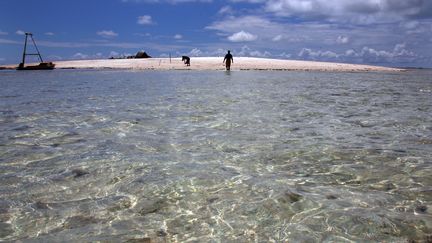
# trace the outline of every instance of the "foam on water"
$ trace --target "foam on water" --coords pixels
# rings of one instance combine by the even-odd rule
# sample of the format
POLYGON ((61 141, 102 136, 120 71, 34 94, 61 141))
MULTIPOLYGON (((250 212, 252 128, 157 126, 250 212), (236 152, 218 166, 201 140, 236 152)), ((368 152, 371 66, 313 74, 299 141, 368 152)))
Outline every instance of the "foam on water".
POLYGON ((143 72, 121 71, 56 71, 50 72, 0 72, 0 227, 0 240, 51 241, 132 241, 177 242, 197 241, 246 242, 321 241, 334 242, 431 240, 432 159, 431 73, 427 71, 413 71, 402 73, 247 72, 143 72))

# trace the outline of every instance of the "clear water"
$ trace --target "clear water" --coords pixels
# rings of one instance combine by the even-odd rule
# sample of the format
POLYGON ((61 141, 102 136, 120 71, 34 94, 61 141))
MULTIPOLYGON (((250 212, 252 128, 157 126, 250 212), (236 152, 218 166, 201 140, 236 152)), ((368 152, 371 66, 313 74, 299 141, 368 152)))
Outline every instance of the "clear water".
POLYGON ((260 72, 200 72, 66 71, 56 70, 47 72, 0 72, 0 241, 56 242, 64 241, 217 242, 366 242, 375 241, 398 242, 432 240, 432 71, 412 71, 401 73, 260 72))

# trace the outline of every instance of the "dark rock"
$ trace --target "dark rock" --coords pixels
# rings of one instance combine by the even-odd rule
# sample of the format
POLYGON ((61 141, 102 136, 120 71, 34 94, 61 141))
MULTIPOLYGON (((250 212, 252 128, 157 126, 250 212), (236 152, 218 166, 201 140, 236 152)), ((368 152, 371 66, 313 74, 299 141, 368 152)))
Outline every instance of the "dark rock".
POLYGON ((59 143, 55 143, 50 146, 55 148, 60 146, 60 144, 59 143))
POLYGON ((1 222, 0 223, 0 239, 3 238, 4 238, 14 233, 14 231, 11 225, 7 223, 1 222))
POLYGON ((396 189, 396 186, 392 183, 386 183, 384 187, 385 190, 388 191, 395 189, 396 189))
POLYGON ((142 204, 138 207, 140 207, 140 209, 138 213, 142 216, 147 215, 145 214, 155 213, 162 209, 165 205, 165 202, 162 200, 145 200, 141 202, 138 204, 142 204))
POLYGON ((78 228, 83 227, 90 224, 95 224, 99 222, 96 218, 89 216, 77 215, 79 216, 74 216, 67 219, 65 223, 63 224, 63 228, 68 229, 78 228))
POLYGON ((19 126, 12 129, 14 131, 24 131, 29 129, 32 127, 25 125, 21 126, 19 126))
POLYGON ((326 198, 330 200, 333 200, 339 198, 335 195, 327 195, 326 198))
POLYGON ((284 193, 283 194, 278 200, 283 203, 292 203, 300 201, 303 197, 303 196, 297 193, 293 192, 289 190, 284 193))
POLYGON ((72 172, 74 174, 74 178, 82 177, 83 176, 88 174, 90 173, 82 169, 73 169, 72 172))
POLYGON ((427 209, 427 206, 425 205, 418 205, 417 207, 416 205, 415 212, 418 213, 426 213, 427 209))
POLYGON ((207 202, 211 204, 212 203, 219 199, 218 197, 211 197, 207 199, 207 202))
POLYGON ((125 242, 127 243, 150 243, 152 242, 151 238, 145 237, 146 238, 134 239, 130 239, 125 242))
POLYGON ((162 229, 156 232, 156 233, 158 237, 166 237, 167 235, 167 233, 163 230, 162 229))
POLYGON ((49 209, 49 208, 48 204, 43 202, 37 201, 38 202, 34 203, 34 208, 37 209, 42 209, 46 210, 44 209, 49 209))

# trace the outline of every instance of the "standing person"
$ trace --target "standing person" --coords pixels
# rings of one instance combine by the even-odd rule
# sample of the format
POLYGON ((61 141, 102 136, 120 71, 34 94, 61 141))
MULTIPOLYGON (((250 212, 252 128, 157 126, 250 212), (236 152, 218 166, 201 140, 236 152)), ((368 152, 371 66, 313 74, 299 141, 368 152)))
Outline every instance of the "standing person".
POLYGON ((226 64, 226 70, 230 70, 231 63, 233 63, 233 57, 231 53, 230 55, 230 51, 229 49, 227 54, 226 54, 224 59, 223 62, 224 63, 226 64))

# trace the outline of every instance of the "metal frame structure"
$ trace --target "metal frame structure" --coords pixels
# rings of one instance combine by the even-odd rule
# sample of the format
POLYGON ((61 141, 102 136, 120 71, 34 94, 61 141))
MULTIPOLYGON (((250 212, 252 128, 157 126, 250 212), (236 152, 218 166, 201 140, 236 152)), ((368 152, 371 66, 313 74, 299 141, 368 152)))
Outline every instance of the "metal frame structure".
POLYGON ((23 54, 22 61, 23 66, 25 63, 26 56, 38 56, 41 63, 43 63, 43 61, 42 56, 41 56, 38 48, 34 40, 33 35, 32 33, 26 32, 25 35, 25 42, 23 54), (29 53, 31 54, 26 53, 28 37, 29 37, 30 35, 30 37, 37 52, 38 53, 29 53))

